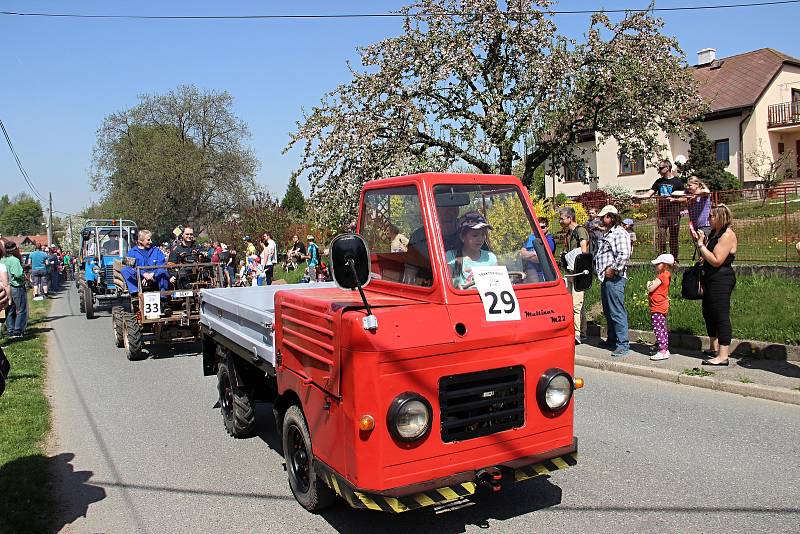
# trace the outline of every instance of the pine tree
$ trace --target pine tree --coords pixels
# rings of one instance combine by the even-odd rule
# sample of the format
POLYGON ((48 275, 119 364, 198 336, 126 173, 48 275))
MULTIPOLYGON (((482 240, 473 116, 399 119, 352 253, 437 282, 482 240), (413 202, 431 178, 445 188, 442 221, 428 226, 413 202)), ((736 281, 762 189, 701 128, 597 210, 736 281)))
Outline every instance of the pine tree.
POLYGON ((305 198, 296 180, 296 176, 292 175, 288 184, 286 193, 281 203, 281 207, 294 214, 301 216, 305 214, 305 198))
POLYGON ((713 143, 702 128, 698 128, 690 141, 689 155, 687 160, 680 168, 684 177, 696 176, 713 191, 719 191, 737 189, 742 185, 736 176, 725 170, 726 163, 722 161, 717 161, 713 143))

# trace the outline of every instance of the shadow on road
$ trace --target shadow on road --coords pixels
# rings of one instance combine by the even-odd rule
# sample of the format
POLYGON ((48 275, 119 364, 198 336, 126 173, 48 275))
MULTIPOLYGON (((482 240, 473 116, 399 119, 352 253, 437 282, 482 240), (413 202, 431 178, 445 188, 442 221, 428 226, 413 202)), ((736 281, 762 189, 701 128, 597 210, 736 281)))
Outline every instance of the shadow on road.
POLYGON ((50 457, 39 455, 26 456, 10 462, 0 467, 0 486, 3 490, 0 495, 0 517, 2 521, 0 532, 57 532, 80 517, 85 516, 90 505, 106 498, 106 492, 103 488, 87 483, 93 474, 89 471, 75 471, 71 463, 75 454, 63 453, 50 457), (51 493, 54 484, 61 489, 62 502, 55 502, 51 493))
POLYGON ((470 525, 483 529, 489 528, 491 520, 502 521, 561 504, 562 490, 546 477, 538 477, 529 481, 509 485, 498 493, 479 493, 463 500, 439 507, 424 508, 399 514, 353 509, 342 501, 320 515, 340 533, 356 533, 435 532, 439 534, 452 534, 465 532, 470 525))

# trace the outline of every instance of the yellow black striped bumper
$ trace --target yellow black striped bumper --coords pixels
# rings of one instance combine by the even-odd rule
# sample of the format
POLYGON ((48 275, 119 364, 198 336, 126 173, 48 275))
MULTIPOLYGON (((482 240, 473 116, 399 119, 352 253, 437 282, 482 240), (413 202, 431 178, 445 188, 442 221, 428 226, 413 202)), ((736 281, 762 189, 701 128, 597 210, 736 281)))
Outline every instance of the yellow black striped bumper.
MULTIPOLYGON (((316 470, 319 476, 335 493, 346 501, 352 508, 363 508, 393 513, 399 513, 419 508, 448 503, 476 493, 477 486, 476 482, 466 482, 399 497, 395 497, 374 493, 365 492, 355 488, 327 466, 320 462, 316 462, 316 470)), ((513 476, 513 481, 517 482, 548 474, 554 471, 568 468, 577 464, 577 452, 572 452, 561 456, 512 469, 500 468, 506 473, 513 476)))

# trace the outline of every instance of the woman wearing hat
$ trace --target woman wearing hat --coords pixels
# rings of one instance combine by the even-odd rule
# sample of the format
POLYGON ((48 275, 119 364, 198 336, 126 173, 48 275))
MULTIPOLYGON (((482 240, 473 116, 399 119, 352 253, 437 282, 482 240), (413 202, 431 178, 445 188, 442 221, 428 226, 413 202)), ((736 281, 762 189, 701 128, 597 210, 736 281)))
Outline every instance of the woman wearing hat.
POLYGON ((488 231, 493 228, 479 212, 468 212, 458 222, 459 229, 458 236, 460 243, 457 249, 446 251, 447 264, 450 268, 454 286, 460 289, 467 289, 474 284, 472 269, 478 266, 492 266, 497 265, 497 257, 491 252, 483 248, 488 238, 488 231))

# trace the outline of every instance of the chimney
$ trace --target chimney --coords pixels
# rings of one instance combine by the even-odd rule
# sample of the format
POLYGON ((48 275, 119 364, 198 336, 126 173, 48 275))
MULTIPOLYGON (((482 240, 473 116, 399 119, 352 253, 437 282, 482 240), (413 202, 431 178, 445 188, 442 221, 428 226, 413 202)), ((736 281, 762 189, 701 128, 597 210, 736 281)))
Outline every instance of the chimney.
POLYGON ((697 65, 700 66, 711 64, 716 58, 716 49, 712 48, 706 48, 701 50, 697 53, 698 57, 697 65))

